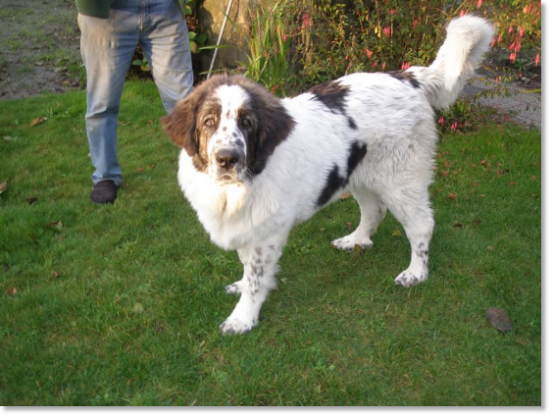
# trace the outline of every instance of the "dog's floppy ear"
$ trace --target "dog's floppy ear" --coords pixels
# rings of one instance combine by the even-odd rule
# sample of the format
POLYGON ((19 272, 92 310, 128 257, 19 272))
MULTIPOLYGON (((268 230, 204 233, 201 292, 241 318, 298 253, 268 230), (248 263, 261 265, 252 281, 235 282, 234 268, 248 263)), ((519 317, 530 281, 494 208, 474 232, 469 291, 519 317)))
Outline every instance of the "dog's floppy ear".
POLYGON ((168 116, 163 117, 161 120, 163 127, 175 144, 181 148, 185 149, 189 156, 193 156, 198 152, 199 146, 199 142, 198 134, 196 130, 196 118, 199 105, 199 98, 196 93, 192 94, 179 102, 168 116))

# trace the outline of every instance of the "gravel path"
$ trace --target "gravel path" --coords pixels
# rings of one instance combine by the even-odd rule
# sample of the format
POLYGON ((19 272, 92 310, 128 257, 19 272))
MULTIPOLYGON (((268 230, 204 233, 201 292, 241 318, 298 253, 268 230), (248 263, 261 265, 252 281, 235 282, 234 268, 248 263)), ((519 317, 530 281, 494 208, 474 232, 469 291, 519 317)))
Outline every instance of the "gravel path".
MULTIPOLYGON (((481 96, 477 98, 477 102, 482 105, 491 107, 501 111, 507 112, 512 114, 514 122, 518 123, 530 128, 541 129, 541 95, 540 88, 536 89, 527 89, 512 83, 507 84, 508 96, 496 95, 488 97, 481 96)), ((483 76, 475 76, 468 84, 463 91, 462 95, 467 96, 473 96, 487 90, 492 90, 495 86, 495 80, 483 76)))

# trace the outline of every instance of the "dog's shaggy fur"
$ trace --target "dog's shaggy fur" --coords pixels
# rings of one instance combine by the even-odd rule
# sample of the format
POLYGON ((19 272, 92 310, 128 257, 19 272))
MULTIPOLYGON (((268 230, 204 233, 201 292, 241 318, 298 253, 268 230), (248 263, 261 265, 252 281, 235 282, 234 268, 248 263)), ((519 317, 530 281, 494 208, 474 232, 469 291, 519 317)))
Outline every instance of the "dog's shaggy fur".
POLYGON ((183 149, 180 155, 178 179, 181 187, 214 243, 227 250, 237 250, 244 267, 243 278, 225 289, 229 293, 242 295, 231 316, 220 326, 224 333, 245 333, 256 325, 262 304, 275 284, 277 264, 292 227, 308 218, 348 189, 359 203, 361 214, 359 227, 349 235, 333 241, 333 247, 344 250, 370 247, 372 235, 388 209, 402 224, 410 241, 412 253, 409 267, 395 278, 395 283, 408 287, 426 280, 428 273, 428 252, 434 224, 428 189, 432 181, 433 161, 437 139, 433 108, 446 108, 453 102, 487 50, 494 33, 491 25, 481 18, 466 16, 452 21, 448 26, 446 39, 433 65, 388 73, 357 73, 320 85, 294 98, 277 99, 261 86, 241 76, 216 76, 203 83, 188 97, 179 103, 163 123, 172 140, 183 149))

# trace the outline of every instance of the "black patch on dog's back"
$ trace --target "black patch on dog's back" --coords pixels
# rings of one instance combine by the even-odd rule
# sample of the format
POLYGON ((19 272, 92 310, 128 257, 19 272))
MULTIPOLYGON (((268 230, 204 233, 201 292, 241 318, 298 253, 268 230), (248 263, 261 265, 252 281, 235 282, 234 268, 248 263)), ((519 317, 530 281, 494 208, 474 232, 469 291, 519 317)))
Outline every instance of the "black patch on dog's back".
POLYGON ((347 118, 348 124, 351 129, 355 130, 358 128, 354 119, 346 114, 345 109, 346 98, 350 91, 349 87, 341 84, 336 81, 330 81, 315 86, 308 90, 309 93, 313 94, 315 99, 323 103, 331 112, 341 114, 347 118))
POLYGON ((333 112, 344 114, 345 108, 345 101, 346 97, 349 92, 349 88, 335 81, 330 81, 314 86, 308 91, 314 95, 316 99, 320 101, 333 112))
POLYGON ((346 178, 340 175, 338 166, 334 164, 334 165, 328 176, 324 187, 317 200, 317 205, 322 206, 326 204, 338 190, 346 186, 350 177, 367 152, 367 145, 364 143, 355 142, 351 145, 347 162, 347 169, 346 178))
POLYGON ((390 71, 385 74, 387 74, 399 80, 404 82, 408 82, 415 88, 420 88, 421 85, 414 75, 414 73, 401 70, 396 70, 398 71, 390 71))

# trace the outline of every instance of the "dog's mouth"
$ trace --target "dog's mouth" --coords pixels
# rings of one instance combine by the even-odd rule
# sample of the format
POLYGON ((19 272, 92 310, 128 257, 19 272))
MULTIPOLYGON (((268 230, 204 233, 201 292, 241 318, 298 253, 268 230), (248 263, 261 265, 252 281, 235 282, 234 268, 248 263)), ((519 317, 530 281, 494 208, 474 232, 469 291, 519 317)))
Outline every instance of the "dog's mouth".
POLYGON ((215 180, 216 182, 221 185, 227 185, 240 183, 244 182, 241 179, 239 175, 227 173, 223 173, 225 174, 215 176, 215 180))

